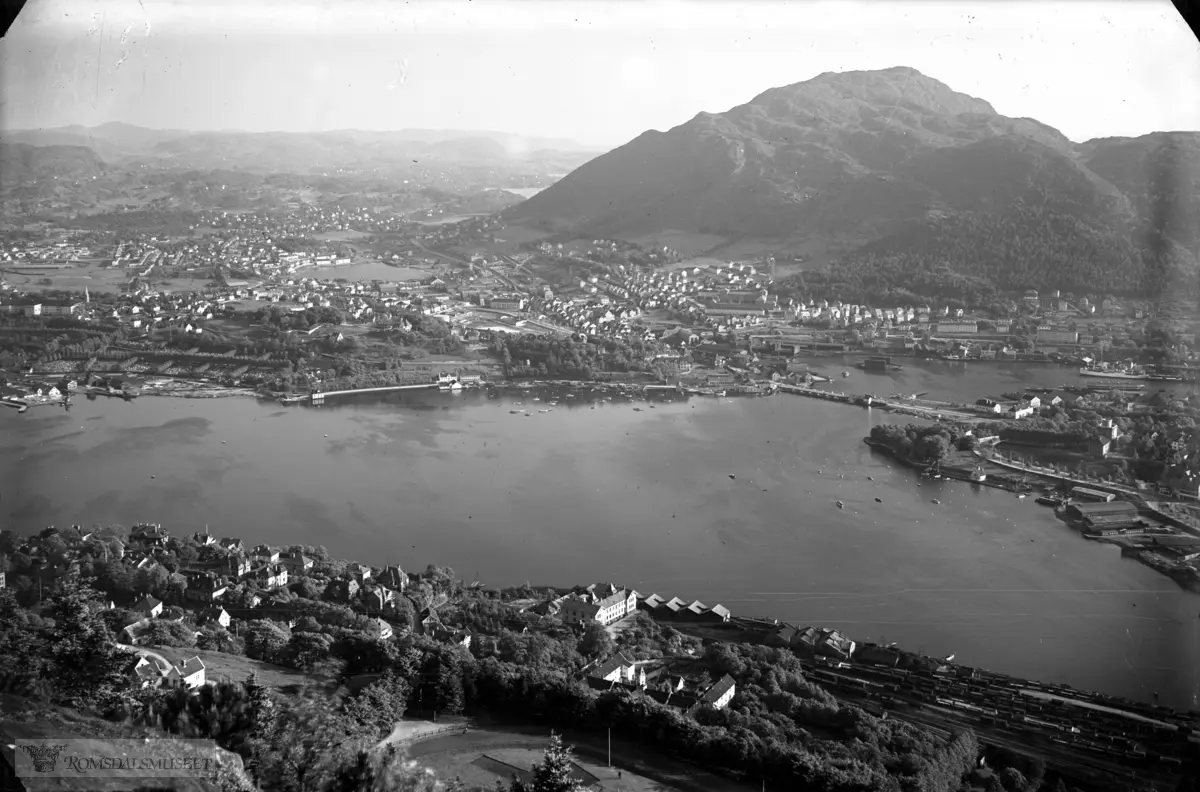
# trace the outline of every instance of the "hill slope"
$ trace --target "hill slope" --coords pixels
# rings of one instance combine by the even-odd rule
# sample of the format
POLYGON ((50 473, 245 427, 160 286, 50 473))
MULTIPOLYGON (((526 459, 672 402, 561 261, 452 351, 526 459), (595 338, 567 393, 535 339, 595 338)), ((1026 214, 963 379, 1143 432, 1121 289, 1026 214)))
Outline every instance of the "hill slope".
POLYGON ((907 270, 922 256, 958 256, 983 234, 1016 236, 1041 253, 993 246, 962 272, 1000 286, 1070 284, 1104 284, 1121 291, 1155 288, 1144 273, 1177 265, 1176 254, 1195 243, 1196 154, 1200 135, 1189 133, 1077 145, 1037 120, 1002 117, 986 101, 962 94, 912 69, 899 67, 880 71, 825 74, 803 83, 769 90, 747 103, 721 114, 702 113, 667 132, 650 131, 583 166, 527 202, 505 212, 505 218, 590 235, 627 236, 670 229, 766 240, 783 247, 802 240, 825 239, 872 247, 851 254, 850 260, 877 260, 891 252, 908 255, 907 270), (1173 259, 1170 265, 1143 262, 1143 244, 1154 227, 1166 238, 1153 254, 1173 259), (1061 271, 1056 262, 1077 262, 1061 271))
POLYGON ((105 163, 89 147, 68 145, 35 146, 17 143, 0 143, 0 183, 8 186, 47 177, 62 177, 77 180, 102 174, 105 170, 105 163))

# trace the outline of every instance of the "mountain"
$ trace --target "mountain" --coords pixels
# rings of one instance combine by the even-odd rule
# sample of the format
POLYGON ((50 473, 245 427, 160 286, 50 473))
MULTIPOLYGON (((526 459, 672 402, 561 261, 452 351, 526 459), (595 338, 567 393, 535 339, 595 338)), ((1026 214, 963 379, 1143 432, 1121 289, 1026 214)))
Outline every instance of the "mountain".
MULTIPOLYGON (((817 239, 838 245, 844 261, 868 259, 878 264, 891 252, 909 257, 896 276, 902 280, 918 265, 949 269, 995 287, 1014 288, 1018 283, 1096 285, 1085 259, 1104 249, 1105 285, 1135 290, 1144 268, 1139 259, 1146 236, 1157 226, 1164 234, 1156 254, 1172 260, 1147 265, 1164 269, 1178 267, 1179 247, 1195 243, 1194 212, 1197 133, 1075 144, 1055 129, 1032 119, 1004 117, 984 100, 960 93, 912 68, 898 67, 884 70, 823 74, 809 81, 770 90, 722 114, 704 113, 666 132, 647 131, 625 145, 588 162, 546 190, 503 214, 506 219, 588 236, 632 236, 669 230, 711 234, 732 240, 762 240, 781 250, 817 239), (1069 265, 1065 270, 1023 248, 991 247, 974 268, 943 258, 969 246, 983 228, 1034 250, 1051 240, 1069 265), (1031 278, 1007 276, 1014 267, 1040 273, 1031 278), (1122 278, 1109 271, 1121 267, 1130 275, 1122 278), (1163 218, 1152 223, 1155 205, 1163 218)), ((858 272, 846 293, 890 286, 864 286, 868 272, 858 272)), ((836 283, 837 268, 831 269, 825 283, 836 283)))

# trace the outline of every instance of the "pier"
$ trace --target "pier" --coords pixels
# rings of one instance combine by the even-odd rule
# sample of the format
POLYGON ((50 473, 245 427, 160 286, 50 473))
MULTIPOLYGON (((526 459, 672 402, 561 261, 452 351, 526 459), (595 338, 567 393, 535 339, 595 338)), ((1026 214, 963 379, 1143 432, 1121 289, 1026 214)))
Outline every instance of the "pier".
POLYGON ((355 394, 387 392, 419 389, 424 390, 440 388, 437 383, 402 385, 332 391, 324 392, 313 392, 310 398, 312 403, 317 404, 323 403, 326 397, 355 394))

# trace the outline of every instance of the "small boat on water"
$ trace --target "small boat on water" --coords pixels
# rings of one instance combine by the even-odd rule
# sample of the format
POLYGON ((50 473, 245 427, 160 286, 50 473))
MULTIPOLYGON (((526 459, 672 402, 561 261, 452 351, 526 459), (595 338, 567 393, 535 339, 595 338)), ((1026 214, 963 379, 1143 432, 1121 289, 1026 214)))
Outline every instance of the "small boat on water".
POLYGON ((541 413, 547 413, 551 411, 548 409, 539 409, 538 412, 541 413))
POLYGON ((521 414, 525 411, 521 410, 510 410, 510 414, 521 414))
POLYGON ((836 500, 836 506, 840 509, 844 509, 844 504, 842 501, 838 500, 837 502, 836 500))

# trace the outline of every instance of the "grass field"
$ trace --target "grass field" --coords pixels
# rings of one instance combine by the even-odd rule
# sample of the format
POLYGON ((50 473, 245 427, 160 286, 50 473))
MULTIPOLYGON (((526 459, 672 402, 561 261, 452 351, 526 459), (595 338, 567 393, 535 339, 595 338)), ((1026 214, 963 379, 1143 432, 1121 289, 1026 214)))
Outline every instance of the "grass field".
POLYGON ((206 679, 213 682, 226 680, 234 682, 241 682, 248 678, 252 672, 257 672, 260 683, 266 686, 287 690, 310 684, 325 684, 326 680, 316 677, 311 677, 299 671, 240 656, 205 650, 167 647, 146 647, 177 664, 199 655, 206 668, 206 679))
MULTIPOLYGON (((439 779, 457 779, 465 785, 492 788, 498 779, 508 783, 515 774, 528 781, 532 767, 542 760, 547 737, 526 734, 489 731, 484 733, 470 732, 463 736, 441 737, 419 744, 410 753, 422 766, 434 771, 439 779), (426 753, 418 747, 436 741, 440 750, 426 753)), ((598 784, 606 792, 680 792, 681 787, 672 786, 622 768, 610 768, 575 754, 576 777, 587 785, 598 784)))
MULTIPOLYGON (((608 745, 605 734, 563 733, 564 743, 574 748, 574 760, 580 768, 593 776, 605 792, 746 792, 760 789, 714 775, 697 767, 659 754, 617 734, 613 734, 611 745, 612 767, 607 766, 608 745)), ((436 772, 439 778, 452 779, 458 777, 465 783, 491 787, 501 777, 476 763, 481 757, 486 756, 504 765, 528 769, 540 761, 546 744, 549 730, 544 728, 502 724, 489 720, 481 721, 464 735, 457 734, 439 735, 412 743, 408 749, 410 757, 436 772)))

